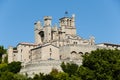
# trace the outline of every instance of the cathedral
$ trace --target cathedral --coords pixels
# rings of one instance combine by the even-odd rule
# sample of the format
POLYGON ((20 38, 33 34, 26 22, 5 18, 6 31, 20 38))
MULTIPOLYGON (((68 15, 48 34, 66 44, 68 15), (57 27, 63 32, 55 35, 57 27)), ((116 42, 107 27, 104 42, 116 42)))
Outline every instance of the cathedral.
POLYGON ((107 43, 95 44, 95 37, 92 36, 88 39, 84 39, 81 37, 77 35, 76 30, 75 20, 75 16, 74 14, 70 17, 63 17, 59 19, 59 26, 56 25, 52 26, 52 17, 50 16, 45 16, 43 20, 44 20, 44 24, 40 24, 42 23, 39 21, 35 22, 34 25, 35 42, 33 43, 22 42, 17 45, 16 47, 11 47, 11 45, 8 49, 8 62, 18 61, 22 62, 22 69, 20 73, 25 74, 27 73, 29 76, 33 76, 35 74, 43 73, 47 74, 48 73, 54 68, 59 69, 57 70, 62 71, 60 65, 63 61, 66 62, 74 62, 79 65, 83 64, 82 63, 82 55, 87 54, 88 54, 92 51, 98 49, 104 49, 102 48, 111 49, 116 49, 114 48, 120 49, 120 45, 113 44, 107 43))

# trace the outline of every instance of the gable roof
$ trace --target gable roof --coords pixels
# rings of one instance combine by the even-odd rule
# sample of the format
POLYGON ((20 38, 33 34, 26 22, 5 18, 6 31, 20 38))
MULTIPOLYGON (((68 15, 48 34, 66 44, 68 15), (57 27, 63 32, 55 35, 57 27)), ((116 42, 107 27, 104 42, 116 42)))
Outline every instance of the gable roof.
POLYGON ((33 43, 22 42, 20 43, 16 46, 21 45, 32 46, 37 46, 37 45, 33 43))
POLYGON ((47 44, 45 44, 32 49, 30 50, 35 50, 41 48, 46 47, 50 45, 55 46, 53 47, 60 48, 50 43, 47 44))
POLYGON ((120 45, 118 44, 106 43, 99 43, 102 44, 109 46, 115 46, 120 47, 120 45))

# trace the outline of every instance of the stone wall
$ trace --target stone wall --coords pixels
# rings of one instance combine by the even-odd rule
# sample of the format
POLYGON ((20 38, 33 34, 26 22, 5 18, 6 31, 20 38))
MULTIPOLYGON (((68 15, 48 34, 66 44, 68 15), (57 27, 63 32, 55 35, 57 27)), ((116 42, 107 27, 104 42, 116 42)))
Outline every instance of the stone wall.
POLYGON ((61 56, 61 59, 71 59, 73 57, 72 52, 77 53, 73 56, 75 57, 76 55, 76 59, 80 59, 81 59, 81 55, 80 57, 79 53, 84 53, 82 54, 89 53, 92 51, 96 50, 97 49, 101 49, 106 47, 102 47, 94 45, 87 45, 73 44, 69 44, 61 47, 60 46, 59 52, 61 56), (77 58, 77 57, 78 57, 79 58, 77 58))
POLYGON ((37 61, 26 63, 28 64, 23 63, 22 66, 23 66, 20 72, 20 73, 26 75, 24 74, 28 74, 28 77, 32 77, 36 74, 42 73, 47 74, 49 74, 53 68, 57 69, 58 71, 62 71, 61 67, 60 66, 62 62, 66 62, 65 63, 69 62, 73 62, 79 65, 83 64, 82 63, 82 60, 76 60, 72 61, 68 60, 40 60, 42 61, 37 61))

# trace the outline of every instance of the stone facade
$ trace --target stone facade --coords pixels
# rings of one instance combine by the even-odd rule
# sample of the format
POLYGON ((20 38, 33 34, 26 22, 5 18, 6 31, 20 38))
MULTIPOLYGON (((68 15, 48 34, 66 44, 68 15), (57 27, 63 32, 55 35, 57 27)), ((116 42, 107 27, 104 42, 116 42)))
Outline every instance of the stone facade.
POLYGON ((28 62, 30 61, 30 50, 36 47, 37 47, 37 45, 29 43, 21 42, 23 43, 19 43, 16 47, 12 47, 10 46, 7 51, 8 55, 8 62, 10 63, 14 61, 18 61, 27 63, 28 62))
POLYGON ((21 71, 21 73, 26 74, 26 73, 30 76, 32 76, 34 74, 41 73, 39 72, 48 73, 53 69, 51 68, 56 68, 60 71, 62 71, 60 67, 61 62, 74 62, 80 65, 81 65, 82 61, 82 55, 87 54, 94 50, 99 49, 104 49, 102 48, 111 49, 116 49, 114 48, 120 49, 120 45, 104 43, 100 44, 95 44, 95 39, 92 35, 89 39, 84 39, 77 35, 76 32, 75 20, 75 16, 74 14, 70 17, 64 17, 60 19, 59 20, 60 23, 58 27, 57 25, 52 26, 52 17, 48 16, 45 16, 44 19, 44 24, 41 24, 40 20, 35 23, 34 22, 35 29, 34 27, 35 39, 35 43, 20 43, 15 47, 17 48, 9 47, 8 50, 8 61, 9 63, 13 61, 18 61, 22 62, 23 67, 21 71))

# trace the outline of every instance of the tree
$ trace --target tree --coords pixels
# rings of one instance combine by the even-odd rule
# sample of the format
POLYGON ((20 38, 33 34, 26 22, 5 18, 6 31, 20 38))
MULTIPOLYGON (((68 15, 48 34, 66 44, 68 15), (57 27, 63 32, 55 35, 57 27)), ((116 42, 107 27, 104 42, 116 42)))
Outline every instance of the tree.
POLYGON ((14 78, 14 74, 12 72, 4 71, 6 72, 2 72, 0 79, 1 80, 16 80, 14 78))
POLYGON ((83 58, 83 65, 79 67, 78 74, 83 78, 81 79, 88 80, 120 80, 120 50, 113 50, 99 49, 95 50, 97 51, 93 51, 88 55, 84 55, 83 58))
POLYGON ((53 76, 49 74, 45 74, 47 75, 43 75, 45 76, 41 79, 44 80, 55 80, 57 79, 53 76))
POLYGON ((18 73, 20 71, 21 67, 21 62, 12 62, 8 64, 8 71, 15 73, 18 73))
POLYGON ((56 80, 55 76, 51 75, 52 74, 47 74, 45 75, 42 73, 38 74, 36 74, 33 78, 33 80, 56 80))
POLYGON ((56 76, 56 80, 69 80, 69 75, 67 73, 63 72, 59 72, 56 76))
POLYGON ((95 78, 94 71, 93 71, 86 67, 82 66, 80 66, 77 72, 76 76, 78 77, 82 80, 95 80, 95 78))
POLYGON ((4 63, 8 63, 8 55, 6 55, 3 60, 4 63))
POLYGON ((63 62, 62 61, 61 67, 64 72, 69 74, 69 76, 74 75, 75 75, 78 69, 78 65, 74 63, 66 63, 66 64, 63 62))
POLYGON ((0 64, 0 72, 5 72, 7 70, 7 66, 9 66, 5 63, 1 63, 3 64, 0 64))
POLYGON ((41 74, 37 75, 39 74, 36 74, 33 79, 34 80, 42 80, 43 74, 41 77, 41 74))
POLYGON ((5 47, 1 46, 0 47, 0 64, 2 61, 2 55, 7 53, 7 50, 3 48, 5 47))
POLYGON ((27 80, 27 77, 25 75, 19 74, 14 74, 14 80, 27 80))
POLYGON ((54 76, 58 74, 59 73, 57 69, 56 68, 52 68, 52 72, 51 70, 50 75, 54 76))

